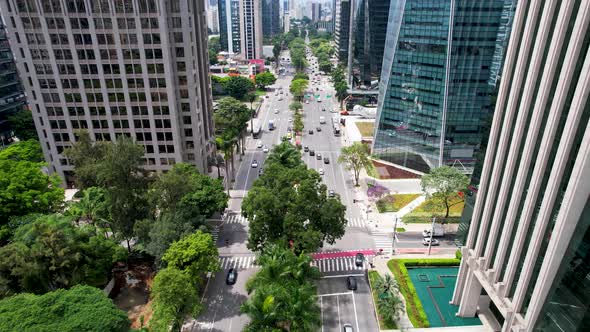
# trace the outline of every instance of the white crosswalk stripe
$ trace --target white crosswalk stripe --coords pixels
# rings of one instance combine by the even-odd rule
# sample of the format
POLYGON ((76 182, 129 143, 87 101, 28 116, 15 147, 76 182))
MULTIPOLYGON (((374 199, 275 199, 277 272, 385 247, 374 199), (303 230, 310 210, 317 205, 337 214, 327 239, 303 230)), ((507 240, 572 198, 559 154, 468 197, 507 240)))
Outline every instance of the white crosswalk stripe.
POLYGON ((247 269, 252 268, 255 264, 254 265, 255 257, 253 256, 224 256, 219 258, 220 262, 221 269, 225 270, 230 268, 239 269, 247 269))
POLYGON ((353 256, 351 257, 345 257, 331 258, 319 259, 312 261, 312 265, 318 268, 322 273, 327 272, 352 271, 355 270, 362 270, 368 267, 367 261, 364 262, 363 266, 355 266, 355 257, 353 256))
POLYGON ((218 226, 214 226, 211 232, 212 237, 214 242, 216 243, 218 239, 219 235, 219 228, 218 226))
POLYGON ((362 218, 358 217, 355 217, 351 218, 347 218, 348 222, 347 227, 349 227, 364 228, 366 225, 366 220, 362 218))
POLYGON ((233 224, 237 223, 244 224, 248 224, 248 219, 242 216, 241 214, 237 213, 230 213, 224 217, 224 222, 227 224, 233 224))
POLYGON ((383 252, 388 252, 391 250, 392 246, 392 236, 393 236, 391 232, 373 232, 372 235, 373 240, 377 251, 383 248, 383 252))

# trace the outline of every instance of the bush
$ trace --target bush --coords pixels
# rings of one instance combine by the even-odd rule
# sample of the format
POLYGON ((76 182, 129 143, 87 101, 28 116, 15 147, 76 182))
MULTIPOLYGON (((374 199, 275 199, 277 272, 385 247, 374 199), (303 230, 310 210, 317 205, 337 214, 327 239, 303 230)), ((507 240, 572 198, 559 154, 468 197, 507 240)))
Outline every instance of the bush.
POLYGON ((456 259, 461 260, 462 258, 462 254, 460 249, 457 249, 456 253, 455 251, 455 255, 456 259))
POLYGON ((387 329, 385 330, 393 329, 397 329, 397 324, 394 322, 389 321, 391 320, 386 320, 382 318, 383 316, 381 312, 382 311, 378 304, 378 295, 374 287, 378 280, 382 278, 377 271, 369 271, 368 276, 374 303, 381 329, 387 329))
POLYGON ((456 266, 460 264, 460 260, 456 259, 391 259, 387 264, 397 280, 400 290, 406 301, 406 309, 408 316, 414 327, 419 328, 426 328, 430 326, 429 322, 421 302, 416 292, 416 290, 410 278, 407 270, 407 266, 456 266))
MULTIPOLYGON (((432 223, 432 217, 430 216, 414 216, 410 214, 408 214, 402 217, 402 221, 405 223, 421 223, 428 224, 432 223)), ((443 221, 443 218, 441 218, 437 217, 437 223, 460 223, 461 219, 460 217, 450 217, 443 221)))

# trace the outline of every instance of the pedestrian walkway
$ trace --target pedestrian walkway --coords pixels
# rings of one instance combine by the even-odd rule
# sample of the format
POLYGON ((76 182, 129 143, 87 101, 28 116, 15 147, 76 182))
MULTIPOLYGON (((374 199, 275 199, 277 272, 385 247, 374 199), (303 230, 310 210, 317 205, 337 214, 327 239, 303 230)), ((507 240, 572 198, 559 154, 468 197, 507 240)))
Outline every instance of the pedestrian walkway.
POLYGON ((347 218, 348 222, 347 227, 362 228, 366 227, 367 223, 368 222, 364 219, 360 217, 355 217, 351 218, 347 218))
POLYGON ((371 233, 374 243, 376 251, 380 251, 381 250, 381 248, 384 253, 389 253, 391 252, 393 236, 392 232, 384 231, 372 231, 371 233))
POLYGON ((248 269, 254 267, 255 256, 223 256, 219 258, 220 262, 221 269, 225 270, 230 268, 239 269, 248 269))
POLYGON ((238 212, 229 212, 231 213, 225 215, 223 219, 225 224, 238 224, 236 223, 247 225, 248 223, 248 219, 244 217, 238 212))
POLYGON ((218 226, 214 226, 211 232, 211 235, 214 242, 215 243, 217 242, 219 235, 219 228, 218 226))
POLYGON ((311 264, 313 266, 318 267, 319 271, 323 273, 328 272, 339 272, 359 270, 363 270, 369 266, 366 260, 363 262, 363 266, 355 266, 355 257, 339 257, 337 258, 330 258, 313 260, 311 264))

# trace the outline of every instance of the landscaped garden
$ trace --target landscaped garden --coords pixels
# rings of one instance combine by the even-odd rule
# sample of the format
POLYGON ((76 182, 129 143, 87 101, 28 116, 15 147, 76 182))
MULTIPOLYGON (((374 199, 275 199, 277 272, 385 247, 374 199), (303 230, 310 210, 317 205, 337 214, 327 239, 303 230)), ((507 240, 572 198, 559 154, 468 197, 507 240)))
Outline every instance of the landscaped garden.
MULTIPOLYGON (((446 209, 444 205, 433 199, 428 199, 402 218, 402 221, 406 223, 428 223, 432 222, 432 217, 436 216, 438 220, 442 222, 442 218, 446 215, 446 209)), ((447 223, 459 223, 464 206, 464 201, 461 197, 458 196, 450 201, 449 217, 444 221, 447 223)))
POLYGON ((380 213, 391 212, 397 212, 405 206, 420 196, 420 194, 390 194, 383 197, 376 202, 376 207, 380 213))
POLYGON ((372 122, 355 122, 355 124, 359 130, 361 134, 362 137, 372 137, 374 132, 374 123, 372 122))
POLYGON ((397 294, 394 290, 398 288, 393 279, 389 277, 384 278, 376 271, 369 271, 368 273, 369 281, 371 285, 373 300, 376 307, 380 328, 386 330, 397 329, 397 325, 396 322, 399 318, 400 311, 403 310, 403 305, 397 294))
POLYGON ((405 298, 407 314, 414 327, 419 328, 447 326, 457 326, 482 325, 478 318, 461 318, 454 315, 458 307, 448 304, 453 294, 460 259, 393 259, 388 262, 388 266, 395 277, 401 293, 405 298))

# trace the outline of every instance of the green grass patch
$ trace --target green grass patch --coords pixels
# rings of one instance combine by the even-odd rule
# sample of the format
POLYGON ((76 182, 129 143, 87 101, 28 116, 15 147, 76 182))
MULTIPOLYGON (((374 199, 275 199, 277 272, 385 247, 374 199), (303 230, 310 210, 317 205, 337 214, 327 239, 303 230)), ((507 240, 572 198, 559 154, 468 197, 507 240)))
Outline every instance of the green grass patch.
POLYGON ((405 232, 406 232, 406 229, 404 228, 396 228, 396 232, 400 233, 405 232))
POLYGON ((258 97, 263 97, 265 96, 267 92, 265 90, 261 89, 256 89, 255 94, 258 97))
POLYGON ((377 208, 380 213, 391 212, 396 212, 420 196, 420 194, 391 194, 385 196, 378 201, 376 203, 377 208))
POLYGON ((362 137, 372 137, 374 133, 374 123, 372 122, 355 122, 355 124, 359 130, 361 134, 362 137))
POLYGON ((411 280, 407 270, 407 266, 457 266, 461 263, 459 259, 390 259, 387 264, 395 277, 398 283, 400 291, 404 297, 406 302, 406 310, 409 318, 415 328, 426 328, 430 326, 429 322, 421 302, 417 294, 413 283, 411 280))
POLYGON ((380 177, 377 171, 375 166, 374 165, 372 161, 366 169, 365 169, 368 175, 369 176, 374 178, 379 179, 380 177))
POLYGON ((379 321, 381 329, 389 330, 392 329, 397 329, 397 325, 393 322, 386 320, 382 319, 382 315, 377 304, 378 302, 378 295, 373 286, 380 277, 379 273, 376 271, 369 271, 368 273, 369 281, 371 285, 371 289, 375 308, 379 321))
MULTIPOLYGON (((436 216, 438 220, 442 222, 446 212, 444 205, 436 204, 430 200, 424 202, 402 218, 403 222, 408 223, 432 223, 432 216, 436 216)), ((451 205, 449 213, 449 217, 444 221, 447 223, 459 223, 464 207, 464 201, 459 198, 450 202, 451 205)))

